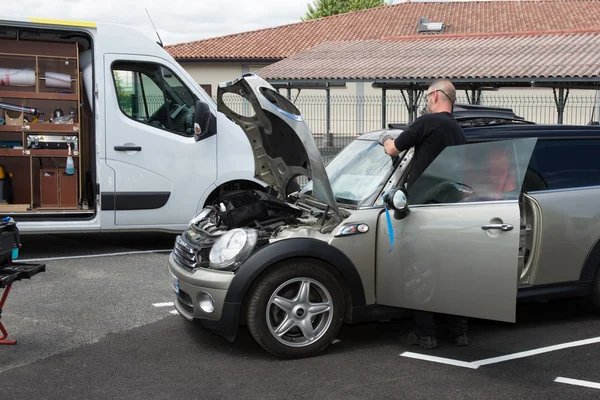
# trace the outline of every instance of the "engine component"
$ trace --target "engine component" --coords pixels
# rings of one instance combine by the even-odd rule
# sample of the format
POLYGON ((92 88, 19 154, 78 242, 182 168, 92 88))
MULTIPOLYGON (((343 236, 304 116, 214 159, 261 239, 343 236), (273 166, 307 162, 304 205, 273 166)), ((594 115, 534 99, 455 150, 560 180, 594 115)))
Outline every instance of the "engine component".
POLYGON ((256 221, 256 225, 260 226, 264 225, 264 221, 281 218, 285 220, 292 218, 296 218, 302 216, 302 210, 287 203, 270 194, 257 190, 247 190, 224 196, 216 200, 214 204, 217 214, 224 225, 231 229, 238 227, 245 226, 249 223, 256 221))
POLYGON ((232 230, 239 228, 252 228, 256 235, 256 243, 252 248, 259 248, 268 242, 272 234, 280 227, 299 223, 298 219, 307 212, 270 194, 257 190, 246 190, 230 193, 217 199, 214 203, 200 212, 191 222, 187 230, 177 237, 173 254, 177 262, 189 270, 193 270, 200 267, 205 268, 210 268, 209 258, 211 250, 217 240, 232 230))

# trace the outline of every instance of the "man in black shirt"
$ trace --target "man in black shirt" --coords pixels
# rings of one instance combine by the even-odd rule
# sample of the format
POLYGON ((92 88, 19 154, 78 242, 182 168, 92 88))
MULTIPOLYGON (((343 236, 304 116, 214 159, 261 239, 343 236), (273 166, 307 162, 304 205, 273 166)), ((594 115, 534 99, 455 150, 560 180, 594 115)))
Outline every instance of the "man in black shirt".
MULTIPOLYGON (((403 132, 394 140, 384 132, 378 140, 388 155, 395 156, 414 146, 415 150, 412 166, 407 181, 407 189, 411 187, 437 156, 448 146, 466 144, 466 139, 461 127, 452 116, 453 105, 456 100, 456 91, 454 86, 449 80, 438 80, 429 86, 425 98, 427 113, 418 118, 403 132)), ((402 337, 403 341, 426 348, 437 348, 436 331, 433 313, 415 310, 414 315, 415 329, 402 337)), ((467 317, 446 316, 449 326, 450 333, 457 345, 464 346, 468 344, 467 335, 467 317)))
POLYGON ((456 93, 453 84, 445 79, 432 83, 425 98, 428 113, 418 118, 403 132, 394 140, 390 141, 390 135, 383 132, 380 142, 384 147, 386 153, 391 156, 395 156, 414 146, 415 150, 414 158, 407 184, 409 189, 429 165, 447 146, 465 144, 466 140, 461 127, 452 116, 452 111, 456 93))

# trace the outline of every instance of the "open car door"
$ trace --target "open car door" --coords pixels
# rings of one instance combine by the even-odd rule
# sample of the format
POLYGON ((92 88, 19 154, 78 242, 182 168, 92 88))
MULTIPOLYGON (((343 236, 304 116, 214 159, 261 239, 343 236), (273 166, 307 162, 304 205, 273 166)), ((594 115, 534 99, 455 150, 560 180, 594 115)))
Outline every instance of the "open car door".
POLYGON ((518 254, 521 219, 520 210, 521 186, 537 139, 533 138, 460 145, 446 148, 433 162, 408 191, 409 212, 403 217, 396 218, 390 209, 393 240, 392 244, 385 214, 381 214, 379 221, 376 268, 377 304, 508 322, 515 322, 518 273, 518 254))

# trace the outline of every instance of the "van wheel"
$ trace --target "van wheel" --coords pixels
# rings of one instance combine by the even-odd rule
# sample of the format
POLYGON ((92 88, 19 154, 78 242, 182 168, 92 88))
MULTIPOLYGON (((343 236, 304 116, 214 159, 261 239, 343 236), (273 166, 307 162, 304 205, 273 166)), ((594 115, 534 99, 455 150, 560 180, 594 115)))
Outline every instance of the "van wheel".
POLYGON ((345 306, 343 290, 335 277, 323 267, 307 261, 294 261, 284 263, 265 274, 256 284, 250 295, 247 318, 249 330, 256 342, 266 350, 277 357, 288 359, 314 356, 326 348, 336 337, 343 323, 345 306))

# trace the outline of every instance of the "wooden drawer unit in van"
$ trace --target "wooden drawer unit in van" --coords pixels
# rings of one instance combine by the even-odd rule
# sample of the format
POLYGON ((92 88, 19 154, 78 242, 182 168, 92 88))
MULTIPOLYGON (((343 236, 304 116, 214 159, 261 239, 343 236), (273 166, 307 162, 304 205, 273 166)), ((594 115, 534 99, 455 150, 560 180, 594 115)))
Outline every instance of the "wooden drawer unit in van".
POLYGON ((60 203, 59 198, 59 170, 55 168, 42 168, 40 171, 40 206, 43 208, 58 208, 60 203))

